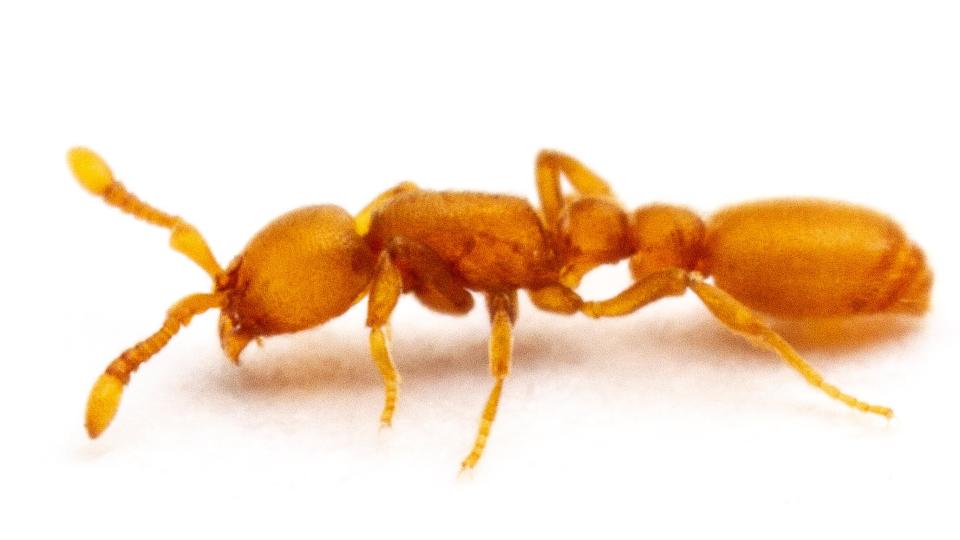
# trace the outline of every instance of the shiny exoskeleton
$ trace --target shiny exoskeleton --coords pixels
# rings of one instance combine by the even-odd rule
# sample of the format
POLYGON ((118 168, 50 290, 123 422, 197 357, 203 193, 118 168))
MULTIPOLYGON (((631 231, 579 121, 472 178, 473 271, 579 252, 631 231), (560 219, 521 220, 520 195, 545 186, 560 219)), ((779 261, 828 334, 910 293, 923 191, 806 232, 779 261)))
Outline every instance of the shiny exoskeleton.
POLYGON ((491 321, 490 368, 494 381, 474 444, 461 467, 473 468, 484 449, 510 367, 513 324, 517 317, 517 291, 524 288, 537 308, 559 313, 607 317, 631 313, 655 300, 692 290, 725 326, 776 353, 815 387, 855 409, 890 417, 890 408, 863 402, 828 384, 792 347, 754 314, 753 309, 786 318, 835 317, 892 312, 922 315, 928 308, 932 277, 921 250, 886 215, 848 204, 807 199, 762 201, 730 207, 705 220, 685 208, 654 204, 631 212, 624 210, 604 181, 573 158, 553 151, 540 152, 535 167, 541 207, 537 210, 522 198, 482 193, 425 191, 406 181, 386 191, 355 216, 333 205, 309 206, 285 214, 263 228, 225 270, 217 263, 199 232, 181 218, 164 213, 139 200, 116 181, 107 165, 94 152, 76 147, 67 156, 75 177, 90 191, 131 215, 171 230, 171 246, 201 266, 213 278, 213 292, 189 295, 171 307, 160 330, 115 358, 94 385, 87 405, 86 428, 96 438, 112 421, 131 373, 157 352, 195 315, 216 307, 221 310, 219 326, 222 349, 234 363, 251 340, 314 327, 342 314, 366 295, 371 353, 386 385, 381 424, 390 425, 395 410, 399 380, 385 328, 402 293, 411 292, 426 306, 441 313, 464 314, 473 308, 473 290, 484 294, 491 321), (603 301, 584 301, 575 291, 584 275, 597 266, 629 258, 634 283, 618 295, 603 301), (575 194, 563 195, 561 174, 574 186, 575 194))

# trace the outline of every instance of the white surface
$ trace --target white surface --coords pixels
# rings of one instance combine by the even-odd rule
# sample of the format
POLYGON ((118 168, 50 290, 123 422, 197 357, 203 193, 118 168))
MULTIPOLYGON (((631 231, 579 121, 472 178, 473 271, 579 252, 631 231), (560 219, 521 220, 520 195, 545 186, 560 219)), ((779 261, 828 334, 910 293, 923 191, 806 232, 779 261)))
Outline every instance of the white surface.
MULTIPOLYGON (((378 532, 388 537, 554 536, 956 538, 958 354, 956 204, 960 28, 955 2, 832 2, 776 7, 769 2, 665 3, 660 7, 482 4, 471 8, 415 3, 328 8, 276 3, 261 8, 169 2, 149 9, 127 3, 5 3, 0 9, 0 146, 3 150, 3 374, 2 537, 67 536, 345 537, 378 532), (167 306, 184 294, 209 288, 203 273, 166 247, 167 235, 106 207, 71 183, 62 154, 77 143, 97 149, 136 194, 195 223, 225 264, 267 220, 298 205, 331 201, 355 212, 380 190, 406 177, 434 189, 476 189, 534 197, 532 160, 539 147, 560 148, 581 158, 611 182, 627 205, 672 200, 707 212, 729 202, 776 195, 822 196, 863 203, 892 213, 926 250, 938 277, 932 314, 913 325, 873 320, 855 325, 841 345, 820 346, 794 327, 785 332, 829 379, 856 396, 896 407, 892 424, 849 411, 809 388, 788 368, 726 334, 688 294, 624 319, 599 321, 539 314, 525 300, 516 332, 515 365, 485 457, 471 478, 455 478, 487 393, 485 317, 481 309, 462 319, 432 314, 405 297, 394 317, 395 353, 405 380, 393 430, 377 432, 382 389, 367 353, 362 305, 323 329, 267 342, 234 369, 219 352, 212 313, 200 317, 134 377, 115 422, 100 440, 89 442, 81 427, 88 385, 118 352, 156 329, 167 306)), ((599 296, 627 283, 616 268, 591 277, 585 294, 599 296)))

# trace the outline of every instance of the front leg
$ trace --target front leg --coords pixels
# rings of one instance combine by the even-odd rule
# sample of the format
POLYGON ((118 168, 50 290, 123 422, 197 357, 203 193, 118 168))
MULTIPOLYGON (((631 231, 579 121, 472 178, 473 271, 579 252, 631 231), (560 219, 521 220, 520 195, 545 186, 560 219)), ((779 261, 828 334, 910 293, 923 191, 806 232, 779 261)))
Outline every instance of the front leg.
POLYGON ((369 293, 368 306, 367 326, 371 328, 369 339, 372 356, 383 378, 385 387, 385 401, 381 416, 381 426, 390 426, 395 409, 398 391, 399 376, 390 351, 389 339, 383 329, 387 324, 402 291, 402 277, 392 261, 388 252, 383 252, 379 259, 369 293))
POLYGON ((426 306, 436 311, 453 314, 466 314, 473 306, 473 298, 439 256, 428 247, 414 241, 399 237, 392 239, 381 254, 375 270, 368 301, 367 326, 371 328, 370 345, 373 358, 383 378, 385 387, 385 402, 381 417, 381 424, 386 427, 391 424, 398 396, 399 376, 390 351, 389 337, 384 330, 401 294, 411 289, 426 306))

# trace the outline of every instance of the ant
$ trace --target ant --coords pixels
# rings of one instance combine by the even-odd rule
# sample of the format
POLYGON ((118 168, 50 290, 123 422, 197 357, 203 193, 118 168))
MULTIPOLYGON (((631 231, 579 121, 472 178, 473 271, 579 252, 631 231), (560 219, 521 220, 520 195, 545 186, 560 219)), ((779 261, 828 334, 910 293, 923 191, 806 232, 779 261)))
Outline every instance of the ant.
POLYGON ((489 367, 494 380, 472 449, 462 463, 462 471, 475 467, 485 448, 511 362, 512 327, 517 317, 517 291, 524 288, 537 308, 561 314, 582 313, 595 318, 627 315, 654 301, 691 290, 723 325, 761 347, 773 351, 813 386, 850 407, 889 418, 894 414, 890 408, 861 401, 825 381, 787 342, 754 314, 754 310, 785 318, 840 317, 878 313, 922 314, 928 309, 932 277, 922 252, 889 217, 861 206, 811 199, 780 199, 741 204, 716 213, 706 221, 686 208, 655 204, 627 213, 615 198, 608 184, 576 159, 555 151, 542 151, 536 159, 536 181, 541 207, 536 209, 524 199, 507 195, 423 190, 406 181, 380 194, 355 217, 334 205, 307 206, 280 216, 261 230, 225 269, 219 265, 199 231, 181 218, 159 211, 127 191, 100 157, 86 148, 73 148, 67 158, 74 175, 87 190, 133 216, 171 231, 170 246, 202 267, 213 280, 212 292, 188 295, 170 308, 160 329, 116 358, 94 384, 87 405, 85 426, 91 439, 100 435, 112 421, 129 377, 197 314, 220 308, 219 333, 223 351, 235 364, 250 341, 314 327, 340 315, 366 296, 370 350, 386 386, 381 425, 390 426, 396 405, 399 376, 391 355, 387 326, 401 294, 411 292, 428 308, 446 314, 465 314, 475 305, 471 291, 483 292, 490 318, 489 367), (597 266, 628 259, 634 283, 616 296, 602 301, 584 301, 575 291, 583 277, 597 266), (573 186, 575 194, 563 195, 561 175, 573 186))

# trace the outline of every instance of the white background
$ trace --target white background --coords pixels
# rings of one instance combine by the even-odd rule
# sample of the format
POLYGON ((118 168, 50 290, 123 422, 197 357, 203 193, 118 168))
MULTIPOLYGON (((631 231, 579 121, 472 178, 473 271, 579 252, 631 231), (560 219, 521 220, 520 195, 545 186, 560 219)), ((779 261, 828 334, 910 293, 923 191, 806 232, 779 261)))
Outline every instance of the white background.
MULTIPOLYGON (((960 23, 955 2, 830 1, 795 2, 531 3, 351 3, 349 8, 290 3, 74 3, 6 2, 0 8, 0 154, 2 158, 2 419, 0 535, 88 537, 345 537, 377 533, 386 538, 540 536, 956 538, 958 397, 956 184, 960 170, 960 23), (208 290, 206 275, 166 246, 167 234, 104 206, 72 183, 63 153, 77 143, 96 148, 134 193, 197 224, 224 265, 270 218, 300 205, 330 201, 355 212, 379 191, 405 178, 428 188, 485 190, 534 197, 532 158, 542 146, 570 151, 608 179, 629 207, 655 201, 681 202, 706 213, 724 204, 766 196, 803 195, 849 200, 890 212, 925 249, 937 276, 933 311, 922 321, 870 320, 814 333, 795 325, 776 325, 833 382, 859 397, 895 407, 898 417, 890 423, 848 410, 811 389, 783 364, 728 335, 689 294, 623 319, 597 321, 537 313, 525 299, 516 331, 515 362, 487 453, 472 476, 456 478, 490 385, 485 358, 487 323, 482 309, 463 319, 429 313, 405 297, 394 317, 395 354, 405 381, 393 430, 377 432, 383 390, 366 348, 362 305, 325 327, 247 350, 240 368, 231 367, 218 349, 213 313, 198 318, 134 377, 115 422, 101 439, 89 442, 81 425, 89 385, 118 352, 157 329, 165 309, 186 293, 208 290)), ((621 267, 593 275, 582 292, 601 297, 628 283, 621 267)))

